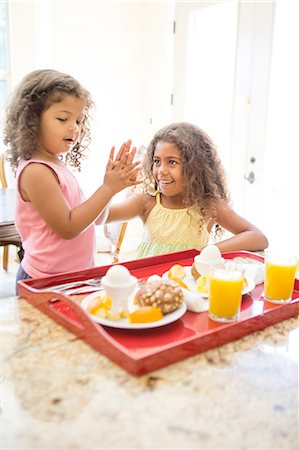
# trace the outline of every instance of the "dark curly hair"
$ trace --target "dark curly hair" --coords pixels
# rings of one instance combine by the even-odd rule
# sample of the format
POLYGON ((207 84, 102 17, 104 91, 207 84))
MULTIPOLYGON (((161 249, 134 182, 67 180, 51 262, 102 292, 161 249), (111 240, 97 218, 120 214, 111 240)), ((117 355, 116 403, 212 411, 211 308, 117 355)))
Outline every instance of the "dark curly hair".
POLYGON ((4 129, 4 142, 7 146, 6 157, 15 171, 18 166, 20 159, 29 160, 36 148, 41 113, 49 108, 53 103, 61 101, 67 94, 82 99, 85 103, 85 116, 82 121, 81 140, 65 156, 65 162, 74 167, 79 171, 81 167, 80 159, 84 156, 84 151, 87 147, 90 141, 89 114, 90 109, 93 105, 90 93, 82 87, 78 81, 69 75, 53 70, 36 70, 26 75, 21 82, 11 97, 6 110, 6 117, 4 129))
MULTIPOLYGON (((215 210, 213 206, 221 201, 228 205, 230 200, 226 180, 225 172, 214 143, 204 131, 195 125, 188 123, 180 122, 182 123, 174 123, 164 127, 155 134, 148 147, 143 161, 145 190, 150 193, 154 184, 156 186, 153 176, 153 160, 157 143, 161 141, 174 144, 180 152, 185 180, 183 196, 183 201, 186 207, 194 206, 199 208, 203 216, 208 208, 215 218, 215 210)), ((216 235, 222 229, 216 224, 216 235)))

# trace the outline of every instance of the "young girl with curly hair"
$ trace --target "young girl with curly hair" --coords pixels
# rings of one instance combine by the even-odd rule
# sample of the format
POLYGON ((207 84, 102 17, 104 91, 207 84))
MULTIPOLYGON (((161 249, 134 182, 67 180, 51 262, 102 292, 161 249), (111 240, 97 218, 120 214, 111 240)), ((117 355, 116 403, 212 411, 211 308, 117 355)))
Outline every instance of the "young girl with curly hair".
POLYGON ((137 184, 136 175, 139 170, 138 162, 133 162, 135 148, 130 151, 131 141, 124 142, 115 158, 113 146, 106 167, 103 183, 90 198, 85 199, 76 179, 67 166, 73 166, 80 171, 80 162, 89 139, 89 111, 93 104, 89 93, 72 76, 52 70, 37 70, 27 75, 13 94, 7 109, 4 141, 8 148, 7 155, 12 167, 16 170, 17 184, 16 209, 16 226, 21 236, 25 254, 17 275, 17 280, 33 277, 40 277, 87 268, 94 266, 95 234, 95 224, 101 224, 107 214, 107 207, 114 194, 126 188, 137 184))
POLYGON ((220 241, 216 244, 221 252, 240 250, 247 250, 251 251, 262 250, 268 246, 267 238, 260 230, 244 218, 238 215, 231 207, 225 179, 225 173, 213 143, 207 134, 197 126, 187 123, 175 123, 161 129, 155 135, 149 145, 143 162, 144 168, 144 192, 133 196, 124 202, 111 206, 108 217, 107 222, 125 220, 138 216, 142 219, 144 226, 143 239, 137 249, 138 258, 174 252, 194 248, 201 249, 208 244, 210 233, 213 228, 219 238, 224 230, 231 232, 233 236, 220 241))

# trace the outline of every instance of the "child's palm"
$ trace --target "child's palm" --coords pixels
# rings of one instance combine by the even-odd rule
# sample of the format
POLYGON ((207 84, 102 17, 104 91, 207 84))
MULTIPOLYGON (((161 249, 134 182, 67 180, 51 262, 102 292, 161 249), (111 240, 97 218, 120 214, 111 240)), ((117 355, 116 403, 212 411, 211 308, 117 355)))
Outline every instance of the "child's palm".
POLYGON ((104 184, 108 185, 111 190, 116 193, 130 186, 133 186, 141 182, 136 180, 137 175, 140 170, 140 162, 132 162, 136 149, 133 149, 132 152, 126 153, 122 152, 122 153, 119 159, 118 155, 114 161, 113 159, 114 149, 112 149, 108 163, 106 169, 104 180, 104 184))

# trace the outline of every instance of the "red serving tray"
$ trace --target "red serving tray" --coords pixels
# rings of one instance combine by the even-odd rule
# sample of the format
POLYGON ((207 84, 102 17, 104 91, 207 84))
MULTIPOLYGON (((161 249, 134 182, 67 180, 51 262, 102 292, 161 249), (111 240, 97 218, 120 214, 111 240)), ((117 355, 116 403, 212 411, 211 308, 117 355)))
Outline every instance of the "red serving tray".
MULTIPOLYGON (((76 335, 102 354, 109 358, 131 374, 139 376, 215 347, 237 339, 286 319, 296 316, 299 312, 299 280, 295 281, 292 301, 286 305, 273 304, 263 300, 263 284, 256 286, 252 292, 243 296, 240 317, 239 321, 225 324, 216 322, 209 319, 207 312, 195 313, 187 311, 180 319, 173 323, 160 327, 148 329, 128 330, 119 329, 103 326, 93 321, 80 305, 78 301, 64 294, 47 291, 47 287, 60 283, 83 280, 104 275, 111 265, 107 265, 82 271, 61 274, 45 278, 24 280, 19 282, 19 296, 24 298, 31 304, 76 335), (43 293, 37 289, 44 289, 43 293)), ((122 263, 135 276, 143 279, 153 274, 163 275, 175 262, 185 266, 191 266, 195 256, 201 252, 194 250, 189 250, 165 255, 146 258, 122 263)), ((222 255, 225 259, 231 259, 237 257, 248 257, 263 262, 263 257, 246 251, 226 253, 222 255)))

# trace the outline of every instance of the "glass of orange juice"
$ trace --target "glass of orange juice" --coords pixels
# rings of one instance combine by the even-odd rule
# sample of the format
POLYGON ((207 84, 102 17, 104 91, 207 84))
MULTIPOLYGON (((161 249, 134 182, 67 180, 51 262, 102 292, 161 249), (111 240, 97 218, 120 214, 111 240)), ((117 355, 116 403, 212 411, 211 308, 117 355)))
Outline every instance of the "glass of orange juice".
POLYGON ((238 320, 242 296, 242 291, 244 279, 244 275, 243 271, 232 265, 228 266, 230 267, 220 268, 215 267, 211 269, 209 276, 209 318, 219 322, 232 322, 238 320))
POLYGON ((274 303, 287 303, 291 301, 294 286, 296 269, 297 267, 297 257, 283 254, 272 250, 265 251, 265 266, 264 289, 264 298, 268 301, 274 303))

